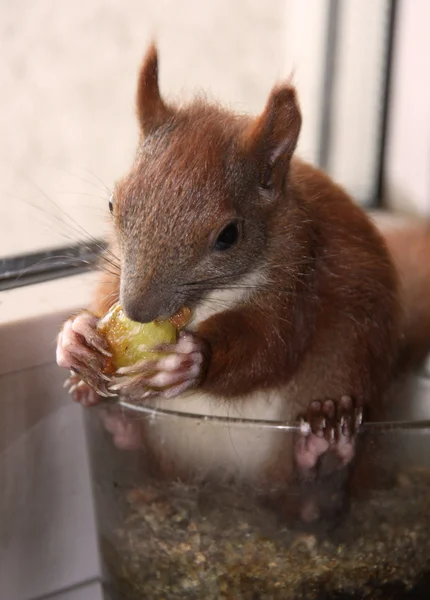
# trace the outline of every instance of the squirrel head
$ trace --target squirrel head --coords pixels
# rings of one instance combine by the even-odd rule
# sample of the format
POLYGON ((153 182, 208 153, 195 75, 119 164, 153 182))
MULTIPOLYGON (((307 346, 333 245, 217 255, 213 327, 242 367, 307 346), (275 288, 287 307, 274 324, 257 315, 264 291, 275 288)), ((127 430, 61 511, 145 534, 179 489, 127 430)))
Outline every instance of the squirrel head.
POLYGON ((279 204, 287 202, 289 164, 297 143, 301 125, 301 116, 294 89, 289 85, 274 87, 259 118, 234 114, 200 99, 184 107, 167 104, 161 97, 158 80, 158 57, 154 44, 148 50, 139 74, 137 90, 137 114, 141 135, 135 161, 129 173, 116 184, 111 207, 117 246, 120 254, 121 268, 120 300, 127 315, 134 320, 144 322, 171 315, 184 305, 194 308, 215 290, 232 289, 264 267, 264 260, 270 244, 270 222, 275 219, 279 204))

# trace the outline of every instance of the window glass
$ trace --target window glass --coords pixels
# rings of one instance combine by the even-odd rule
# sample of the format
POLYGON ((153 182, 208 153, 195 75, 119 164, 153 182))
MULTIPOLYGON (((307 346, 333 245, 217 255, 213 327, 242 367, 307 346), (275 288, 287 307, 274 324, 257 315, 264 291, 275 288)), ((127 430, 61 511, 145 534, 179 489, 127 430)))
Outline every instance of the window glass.
MULTIPOLYGON (((383 15, 389 3, 384 0, 350 0, 357 13, 342 14, 341 3, 324 0, 271 0, 270 4, 255 0, 184 0, 178 3, 173 0, 89 0, 68 3, 51 0, 4 0, 0 5, 0 39, 2 48, 0 110, 0 258, 66 247, 84 239, 103 237, 109 219, 108 200, 114 180, 127 170, 133 157, 138 134, 133 111, 137 69, 150 39, 155 38, 159 46, 161 89, 167 97, 183 99, 200 90, 240 111, 261 111, 272 84, 292 74, 299 93, 304 119, 299 149, 303 157, 318 164, 324 154, 326 167, 339 175, 341 182, 354 192, 354 173, 343 162, 360 161, 358 147, 349 147, 343 136, 332 135, 342 153, 341 166, 336 157, 336 147, 326 148, 324 133, 333 117, 330 107, 342 113, 344 70, 349 71, 349 90, 377 72, 379 82, 383 80, 386 25, 383 15), (341 65, 338 60, 348 39, 348 28, 355 33, 354 43, 362 45, 349 61, 347 55, 341 65), (361 41, 356 29, 375 15, 379 18, 371 31, 372 43, 361 41), (350 76, 359 65, 366 71, 350 76), (333 78, 333 67, 340 66, 333 78)), ((348 128, 366 120, 370 133, 379 127, 377 98, 382 89, 382 83, 365 92, 373 95, 361 117, 350 115, 348 128)), ((375 173, 367 168, 358 171, 361 184, 368 184, 357 200, 366 202, 374 189, 375 173)), ((366 153, 373 166, 377 160, 376 147, 366 153)))

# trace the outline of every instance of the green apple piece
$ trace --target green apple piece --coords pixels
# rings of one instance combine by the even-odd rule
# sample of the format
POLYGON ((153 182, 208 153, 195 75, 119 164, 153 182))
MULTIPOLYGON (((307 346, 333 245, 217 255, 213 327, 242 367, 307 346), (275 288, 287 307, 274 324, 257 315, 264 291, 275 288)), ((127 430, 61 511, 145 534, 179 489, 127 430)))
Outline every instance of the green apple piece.
POLYGON ((97 328, 107 341, 109 348, 113 355, 108 370, 115 371, 122 367, 131 366, 144 359, 152 360, 160 357, 160 353, 151 352, 152 348, 165 343, 175 343, 177 339, 177 331, 170 321, 155 321, 148 323, 138 323, 127 318, 119 304, 115 304, 99 322, 97 328))

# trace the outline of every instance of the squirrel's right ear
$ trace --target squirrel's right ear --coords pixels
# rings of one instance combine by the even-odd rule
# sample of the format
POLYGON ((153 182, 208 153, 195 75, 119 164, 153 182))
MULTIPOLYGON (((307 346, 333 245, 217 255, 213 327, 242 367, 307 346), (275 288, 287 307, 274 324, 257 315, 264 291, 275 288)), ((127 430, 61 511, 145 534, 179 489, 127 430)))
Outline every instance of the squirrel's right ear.
POLYGON ((284 172, 290 161, 296 147, 301 127, 301 113, 297 101, 295 89, 288 84, 273 89, 270 95, 263 113, 251 124, 245 135, 245 147, 247 152, 253 155, 257 162, 260 173, 260 183, 262 187, 270 188, 276 178, 277 167, 285 167, 278 170, 284 172))
POLYGON ((149 48, 146 54, 139 73, 137 90, 136 105, 138 119, 143 134, 148 134, 154 131, 164 123, 171 117, 172 112, 170 108, 166 106, 160 94, 158 80, 158 54, 155 44, 152 43, 149 48))

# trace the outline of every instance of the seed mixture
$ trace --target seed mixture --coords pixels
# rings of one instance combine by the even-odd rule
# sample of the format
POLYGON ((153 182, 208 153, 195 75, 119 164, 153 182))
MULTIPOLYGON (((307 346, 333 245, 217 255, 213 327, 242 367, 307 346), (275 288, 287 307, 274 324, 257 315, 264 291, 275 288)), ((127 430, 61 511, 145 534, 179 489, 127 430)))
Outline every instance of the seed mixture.
POLYGON ((115 600, 171 599, 192 600, 244 600, 385 599, 430 598, 430 469, 416 468, 398 472, 390 488, 373 491, 365 500, 353 500, 348 514, 333 530, 320 533, 304 531, 281 522, 274 511, 264 507, 261 500, 247 490, 188 486, 178 483, 167 485, 148 481, 134 488, 118 488, 117 493, 121 499, 122 509, 118 524, 107 536, 102 533, 102 552, 112 579, 112 593, 115 600))

